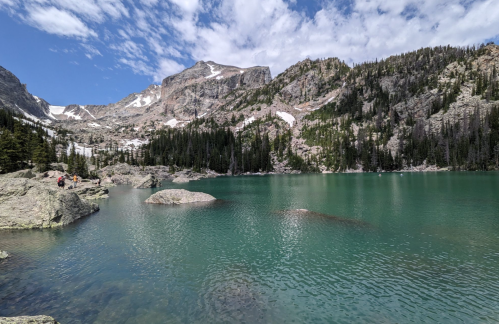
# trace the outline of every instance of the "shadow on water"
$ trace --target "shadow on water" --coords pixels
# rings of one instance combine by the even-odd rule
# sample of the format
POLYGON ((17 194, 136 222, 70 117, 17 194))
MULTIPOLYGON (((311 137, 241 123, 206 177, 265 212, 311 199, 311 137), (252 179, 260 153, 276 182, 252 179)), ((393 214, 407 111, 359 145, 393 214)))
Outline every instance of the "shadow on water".
POLYGON ((291 210, 280 210, 273 212, 275 213, 288 216, 297 217, 318 218, 337 224, 350 227, 356 228, 373 229, 374 227, 370 224, 366 222, 358 220, 343 218, 337 216, 325 214, 305 209, 293 209, 291 210))

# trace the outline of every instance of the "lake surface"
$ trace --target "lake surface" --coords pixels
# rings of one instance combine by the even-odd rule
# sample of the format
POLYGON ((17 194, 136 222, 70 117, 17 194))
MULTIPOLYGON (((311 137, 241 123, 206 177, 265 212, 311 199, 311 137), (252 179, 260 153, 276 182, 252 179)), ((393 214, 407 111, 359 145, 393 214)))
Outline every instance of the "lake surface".
POLYGON ((209 193, 220 199, 216 203, 178 207, 147 205, 142 202, 158 189, 139 190, 128 187, 118 187, 110 189, 111 199, 100 201, 101 211, 62 229, 0 232, 0 248, 9 252, 12 257, 0 262, 0 316, 35 315, 40 314, 51 315, 62 323, 403 323, 482 323, 499 321, 499 173, 464 172, 460 173, 392 174, 350 174, 250 176, 209 179, 178 185, 166 181, 163 188, 181 188, 209 193), (295 212, 295 209, 307 209, 316 213, 295 212))

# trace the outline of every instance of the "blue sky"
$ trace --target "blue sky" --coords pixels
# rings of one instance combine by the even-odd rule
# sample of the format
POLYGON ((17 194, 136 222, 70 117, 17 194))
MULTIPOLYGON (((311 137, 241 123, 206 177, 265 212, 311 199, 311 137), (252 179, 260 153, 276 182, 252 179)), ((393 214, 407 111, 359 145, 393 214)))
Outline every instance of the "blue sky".
POLYGON ((300 0, 135 0, 0 0, 0 65, 13 72, 23 83, 27 83, 29 91, 55 105, 80 104, 106 104, 117 101, 131 93, 141 91, 152 83, 159 84, 163 78, 191 66, 198 60, 212 60, 218 63, 246 67, 257 65, 270 66, 273 76, 304 58, 338 57, 350 64, 387 56, 428 46, 447 45, 470 45, 497 39, 499 31, 499 0, 354 0, 350 1, 300 0))

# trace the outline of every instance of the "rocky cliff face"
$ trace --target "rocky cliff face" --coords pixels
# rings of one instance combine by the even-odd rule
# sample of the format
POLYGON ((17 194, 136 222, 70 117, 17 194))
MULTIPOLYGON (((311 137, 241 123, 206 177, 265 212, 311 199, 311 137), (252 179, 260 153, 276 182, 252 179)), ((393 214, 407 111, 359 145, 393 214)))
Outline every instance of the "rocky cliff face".
POLYGON ((44 100, 34 96, 29 93, 25 84, 22 84, 16 76, 1 66, 0 67, 0 108, 7 109, 14 112, 28 116, 30 115, 36 118, 47 118, 48 108, 48 104, 44 100))
POLYGON ((272 81, 269 67, 257 67, 242 69, 237 67, 221 65, 211 61, 207 62, 200 61, 190 68, 178 74, 165 78, 162 83, 161 96, 163 108, 165 113, 177 114, 179 113, 186 117, 193 116, 197 111, 198 116, 208 114, 213 110, 221 106, 224 102, 225 96, 235 89, 242 89, 246 90, 259 88, 272 81))

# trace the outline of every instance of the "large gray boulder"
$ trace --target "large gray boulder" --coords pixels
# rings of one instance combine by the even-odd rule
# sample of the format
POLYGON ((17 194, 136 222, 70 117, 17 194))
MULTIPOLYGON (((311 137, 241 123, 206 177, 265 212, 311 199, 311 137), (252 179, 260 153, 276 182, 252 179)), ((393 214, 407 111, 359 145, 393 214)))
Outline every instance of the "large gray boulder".
POLYGON ((0 229, 21 229, 57 227, 66 225, 80 218, 91 214, 99 210, 99 205, 82 200, 74 191, 62 190, 49 186, 45 183, 28 179, 0 179, 0 229))
POLYGON ((8 317, 0 317, 0 324, 60 324, 55 319, 49 316, 41 315, 37 316, 30 316, 8 317))
POLYGON ((174 205, 182 204, 200 202, 207 202, 216 200, 216 198, 208 194, 199 192, 192 192, 182 189, 168 189, 157 192, 151 196, 144 202, 154 204, 176 204, 174 205))
POLYGON ((154 175, 150 174, 149 174, 145 176, 145 177, 137 179, 133 182, 134 188, 139 189, 152 188, 161 187, 161 182, 154 175))

